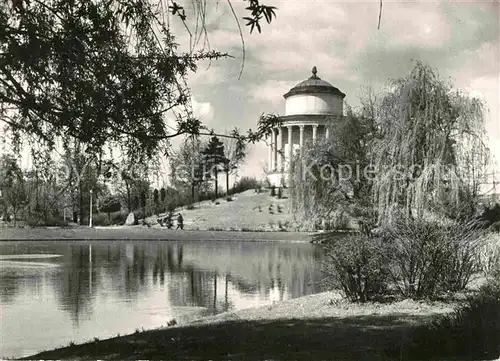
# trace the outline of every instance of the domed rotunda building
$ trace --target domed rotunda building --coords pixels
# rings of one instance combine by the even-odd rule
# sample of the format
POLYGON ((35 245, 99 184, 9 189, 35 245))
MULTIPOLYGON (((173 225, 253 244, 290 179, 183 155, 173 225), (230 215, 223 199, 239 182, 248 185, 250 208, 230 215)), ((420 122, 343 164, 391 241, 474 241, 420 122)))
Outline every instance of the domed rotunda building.
POLYGON ((285 94, 285 116, 280 116, 281 126, 272 130, 269 148, 269 157, 267 171, 267 177, 271 185, 278 186, 287 186, 286 175, 290 166, 290 162, 295 152, 299 152, 309 141, 313 143, 319 138, 323 137, 328 138, 329 134, 329 126, 332 122, 341 121, 343 117, 343 102, 346 95, 331 84, 318 77, 315 65, 312 70, 312 76, 296 85, 285 94))

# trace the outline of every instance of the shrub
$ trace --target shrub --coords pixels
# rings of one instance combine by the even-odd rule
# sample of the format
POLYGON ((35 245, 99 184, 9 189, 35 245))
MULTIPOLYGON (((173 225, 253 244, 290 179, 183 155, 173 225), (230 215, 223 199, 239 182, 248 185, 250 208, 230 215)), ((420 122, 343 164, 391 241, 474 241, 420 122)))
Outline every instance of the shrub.
POLYGON ((187 205, 186 208, 188 210, 192 210, 196 207, 193 206, 195 205, 191 203, 187 205))
POLYGON ((107 215, 103 213, 93 214, 92 221, 94 226, 106 226, 110 224, 109 219, 107 215))
POLYGON ((481 265, 482 270, 486 276, 489 276, 491 273, 500 262, 500 235, 493 232, 489 232, 484 239, 484 241, 481 246, 480 251, 479 257, 481 265))
POLYGON ((145 218, 145 215, 142 210, 136 210, 132 213, 134 213, 135 225, 139 224, 139 220, 141 220, 145 218))
POLYGON ((489 228, 490 231, 500 233, 500 221, 496 221, 496 222, 492 224, 489 228))
POLYGON ((226 199, 227 202, 229 202, 233 201, 232 197, 228 196, 226 199))
POLYGON ((383 250, 382 243, 380 239, 369 238, 363 235, 353 235, 355 236, 339 237, 332 238, 325 246, 327 259, 324 263, 324 271, 327 277, 326 280, 328 286, 341 289, 349 300, 355 302, 365 302, 383 296, 387 293, 388 267, 386 259, 383 254, 383 250))
POLYGON ((36 217, 31 217, 27 219, 26 220, 26 224, 31 227, 66 227, 68 226, 68 222, 58 217, 49 216, 45 219, 41 219, 36 217))
POLYGON ((115 225, 115 224, 119 225, 123 225, 124 224, 126 220, 128 215, 126 212, 120 212, 122 211, 118 212, 111 213, 111 224, 115 225))
POLYGON ((117 212, 121 210, 121 205, 120 200, 116 197, 110 196, 103 199, 100 204, 100 211, 110 214, 114 212, 117 212))
POLYGON ((422 358, 444 356, 448 358, 473 359, 496 359, 500 354, 500 271, 497 267, 494 277, 481 287, 477 293, 469 297, 463 305, 459 307, 451 314, 441 317, 429 325, 422 327, 417 334, 413 347, 413 354, 422 358))
POLYGON ((232 191, 232 193, 240 193, 250 189, 255 189, 259 187, 260 189, 260 182, 256 179, 252 177, 243 177, 233 186, 232 191))
POLYGON ((345 230, 349 228, 349 216, 346 211, 342 210, 337 210, 332 213, 331 218, 332 228, 335 229, 341 230, 345 230))
POLYGON ((392 280, 402 296, 413 298, 433 298, 448 292, 454 292, 462 290, 469 284, 473 275, 480 271, 480 264, 478 257, 481 242, 480 233, 468 224, 460 223, 445 225, 420 219, 405 219, 401 218, 393 223, 385 232, 388 249, 387 254, 391 264, 390 271, 392 280))
MULTIPOLYGON (((176 208, 176 204, 173 202, 171 202, 167 204, 166 210, 169 212, 174 212, 176 208)), ((188 206, 189 208, 189 203, 188 206)))

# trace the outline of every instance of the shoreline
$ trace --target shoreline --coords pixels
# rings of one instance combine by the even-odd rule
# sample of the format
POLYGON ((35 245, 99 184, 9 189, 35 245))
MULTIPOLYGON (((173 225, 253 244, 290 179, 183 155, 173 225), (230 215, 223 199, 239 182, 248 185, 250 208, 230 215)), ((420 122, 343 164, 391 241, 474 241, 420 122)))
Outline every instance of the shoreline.
POLYGON ((371 352, 375 359, 384 359, 388 352, 396 347, 398 352, 410 345, 408 341, 417 327, 439 315, 450 313, 458 303, 424 302, 406 300, 390 303, 377 303, 355 304, 342 299, 338 292, 328 291, 277 302, 267 306, 225 312, 195 319, 183 324, 138 332, 133 334, 59 348, 29 356, 22 359, 70 359, 74 360, 95 359, 211 359, 301 359, 305 360, 324 359, 366 359, 366 352, 371 352))
POLYGON ((36 241, 47 240, 102 241, 145 241, 149 240, 166 241, 233 241, 256 242, 294 242, 311 243, 313 234, 305 232, 285 232, 273 231, 269 232, 261 231, 222 231, 188 230, 170 230, 158 228, 149 228, 142 226, 120 226, 118 227, 100 227, 90 228, 86 227, 70 228, 0 228, 0 241, 36 241))

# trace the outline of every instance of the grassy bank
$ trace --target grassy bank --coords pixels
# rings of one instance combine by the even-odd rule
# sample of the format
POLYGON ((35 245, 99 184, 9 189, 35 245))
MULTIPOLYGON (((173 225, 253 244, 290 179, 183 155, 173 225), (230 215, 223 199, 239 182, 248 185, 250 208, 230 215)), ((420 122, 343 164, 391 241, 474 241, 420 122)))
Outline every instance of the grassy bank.
POLYGON ((341 299, 337 293, 327 292, 276 303, 271 306, 225 313, 200 319, 185 325, 178 325, 116 338, 67 347, 34 355, 30 359, 68 359, 79 360, 102 359, 108 360, 121 359, 125 360, 140 359, 260 359, 301 360, 364 360, 413 359, 408 353, 411 340, 419 325, 430 320, 437 315, 451 312, 454 305, 437 302, 417 302, 408 300, 384 304, 379 303, 353 304, 341 299))
MULTIPOLYGON (((204 201, 194 204, 192 209, 187 209, 187 207, 177 208, 174 213, 181 212, 187 229, 200 230, 240 230, 263 231, 277 231, 285 229, 290 230, 292 222, 292 217, 289 211, 289 200, 286 198, 279 198, 270 196, 269 192, 255 193, 253 189, 244 192, 232 195, 230 202, 225 198, 218 199, 217 202, 208 201, 204 201)), ((157 228, 156 216, 148 217, 147 221, 157 228)))
POLYGON ((308 233, 292 232, 247 232, 235 231, 169 230, 165 228, 148 228, 144 226, 120 226, 116 227, 88 228, 89 227, 68 228, 0 228, 0 240, 11 241, 48 240, 154 240, 177 241, 256 241, 286 241, 307 242, 311 242, 311 237, 308 233))

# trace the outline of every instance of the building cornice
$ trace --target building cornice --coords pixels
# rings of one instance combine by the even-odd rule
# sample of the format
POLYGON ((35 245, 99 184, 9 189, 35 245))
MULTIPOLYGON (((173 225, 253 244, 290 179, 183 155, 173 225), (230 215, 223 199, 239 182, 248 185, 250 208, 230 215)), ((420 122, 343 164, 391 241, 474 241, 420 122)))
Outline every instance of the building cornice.
POLYGON ((310 85, 306 86, 301 86, 297 88, 293 88, 282 96, 286 99, 294 95, 304 95, 327 94, 331 94, 336 95, 344 99, 346 94, 342 92, 337 88, 332 86, 332 87, 310 85))
POLYGON ((340 115, 328 114, 295 114, 293 115, 288 115, 280 116, 279 118, 282 123, 282 126, 309 125, 324 125, 333 121, 341 120, 344 116, 340 115))

